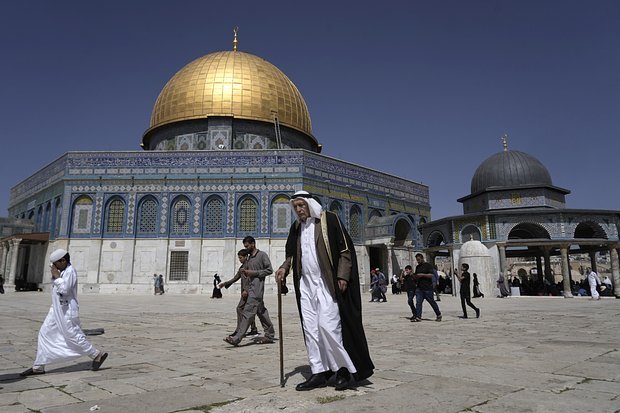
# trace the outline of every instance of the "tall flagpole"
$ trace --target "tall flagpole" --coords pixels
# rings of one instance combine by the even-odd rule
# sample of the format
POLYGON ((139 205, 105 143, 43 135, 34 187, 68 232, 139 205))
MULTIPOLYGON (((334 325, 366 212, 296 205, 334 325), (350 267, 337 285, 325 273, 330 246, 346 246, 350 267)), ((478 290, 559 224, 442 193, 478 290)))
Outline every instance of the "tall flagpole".
POLYGON ((280 386, 284 388, 284 374, 283 351, 283 345, 282 312, 282 281, 278 279, 277 284, 278 306, 278 317, 279 339, 280 375, 280 386))

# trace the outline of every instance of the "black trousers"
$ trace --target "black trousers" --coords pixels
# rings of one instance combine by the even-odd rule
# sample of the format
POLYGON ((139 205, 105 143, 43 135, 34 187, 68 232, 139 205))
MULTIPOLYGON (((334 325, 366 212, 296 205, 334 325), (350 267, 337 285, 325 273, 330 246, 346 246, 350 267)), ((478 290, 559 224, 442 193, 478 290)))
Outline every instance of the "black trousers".
POLYGON ((477 312, 478 308, 471 302, 471 298, 469 294, 463 293, 461 291, 460 295, 462 308, 464 317, 468 317, 467 312, 466 304, 477 312))

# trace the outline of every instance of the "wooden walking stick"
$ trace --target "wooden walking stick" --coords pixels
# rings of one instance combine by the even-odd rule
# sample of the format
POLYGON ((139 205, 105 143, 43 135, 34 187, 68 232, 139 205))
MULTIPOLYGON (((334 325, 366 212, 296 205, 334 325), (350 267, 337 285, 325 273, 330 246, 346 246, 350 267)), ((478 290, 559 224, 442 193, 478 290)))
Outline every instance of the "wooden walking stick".
POLYGON ((282 295, 281 297, 282 289, 281 287, 282 281, 278 279, 277 285, 278 307, 278 317, 279 339, 280 375, 280 386, 284 388, 284 374, 283 351, 283 340, 282 317, 282 295))

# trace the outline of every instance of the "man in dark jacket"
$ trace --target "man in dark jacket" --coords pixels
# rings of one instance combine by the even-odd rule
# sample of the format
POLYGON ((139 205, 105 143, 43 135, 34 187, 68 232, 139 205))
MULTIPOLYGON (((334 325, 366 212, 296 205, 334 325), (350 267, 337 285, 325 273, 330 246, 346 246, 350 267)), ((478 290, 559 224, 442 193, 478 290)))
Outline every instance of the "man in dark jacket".
POLYGON ((297 385, 296 390, 303 391, 326 386, 329 377, 336 371, 335 390, 342 390, 355 386, 357 382, 373 375, 374 366, 371 360, 363 327, 359 277, 355 251, 352 241, 336 214, 322 210, 320 205, 307 191, 297 191, 289 201, 298 219, 291 227, 286 245, 286 260, 275 273, 279 281, 283 282, 286 275, 292 270, 295 290, 312 376, 307 380, 297 385))

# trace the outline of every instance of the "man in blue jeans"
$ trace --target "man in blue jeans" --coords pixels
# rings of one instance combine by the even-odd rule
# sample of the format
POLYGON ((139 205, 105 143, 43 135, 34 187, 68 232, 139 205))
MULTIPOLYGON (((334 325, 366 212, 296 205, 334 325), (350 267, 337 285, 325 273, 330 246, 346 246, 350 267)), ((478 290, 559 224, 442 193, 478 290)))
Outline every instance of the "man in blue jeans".
POLYGON ((415 269, 414 278, 417 282, 416 297, 416 318, 410 321, 415 322, 420 322, 422 314, 422 305, 424 300, 428 301, 436 315, 436 321, 440 322, 442 320, 442 316, 438 306, 434 299, 433 274, 433 266, 429 263, 425 262, 424 257, 420 252, 415 257, 418 264, 415 269))

